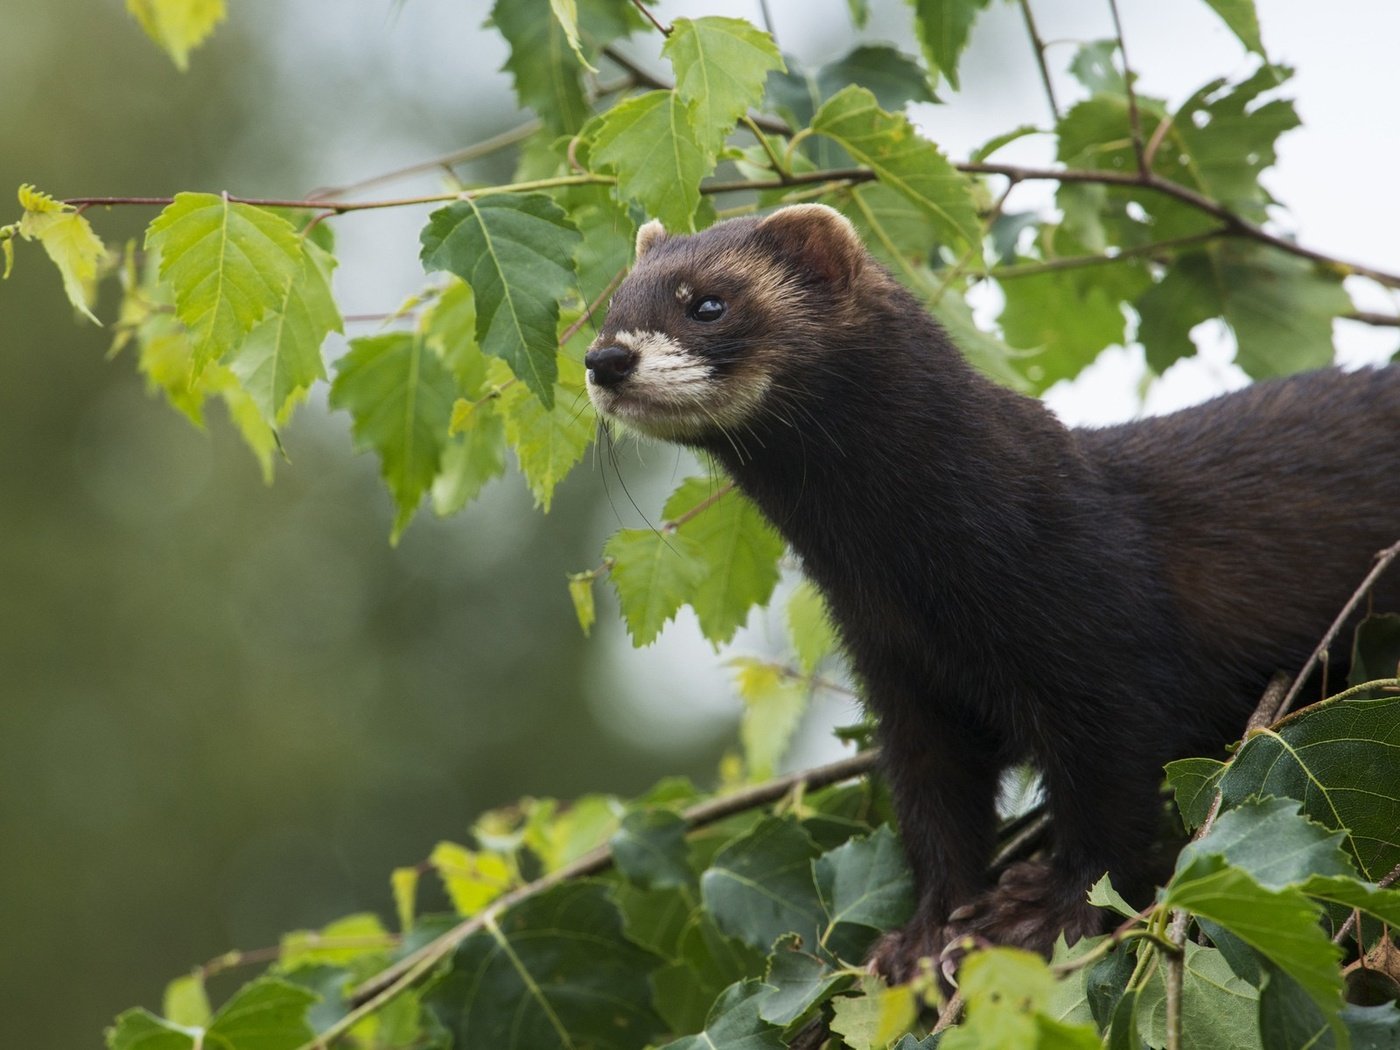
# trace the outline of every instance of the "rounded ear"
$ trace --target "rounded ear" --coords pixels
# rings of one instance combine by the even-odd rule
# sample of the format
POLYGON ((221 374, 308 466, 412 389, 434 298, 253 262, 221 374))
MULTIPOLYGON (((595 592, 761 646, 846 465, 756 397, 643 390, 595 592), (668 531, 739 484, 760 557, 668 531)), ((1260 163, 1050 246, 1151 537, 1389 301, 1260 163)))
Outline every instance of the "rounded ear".
POLYGON ((642 225, 637 231, 635 243, 635 257, 638 261, 651 249, 666 239, 667 234, 661 222, 654 219, 642 225))
POLYGON ((865 246, 850 221, 834 208, 819 203, 803 203, 780 208, 762 220, 758 228, 800 265, 828 281, 841 285, 849 285, 860 273, 867 257, 865 246))

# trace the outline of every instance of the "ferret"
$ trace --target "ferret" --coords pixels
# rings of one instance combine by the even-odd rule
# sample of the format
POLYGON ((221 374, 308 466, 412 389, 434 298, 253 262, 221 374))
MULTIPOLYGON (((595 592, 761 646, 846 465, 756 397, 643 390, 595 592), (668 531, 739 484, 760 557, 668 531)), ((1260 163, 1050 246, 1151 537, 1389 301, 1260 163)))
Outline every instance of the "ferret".
MULTIPOLYGON (((693 236, 671 236, 654 220, 638 231, 635 267, 617 290, 586 360, 588 390, 600 412, 634 430, 712 455, 780 531, 825 597, 876 727, 919 902, 911 922, 876 943, 871 965, 896 982, 964 935, 1048 953, 1061 931, 1069 941, 1101 931, 1106 913, 1087 904, 1086 890, 1106 872, 1129 900, 1151 899, 1163 763, 1187 755, 1216 753, 1237 738, 1274 672, 1298 672, 1380 551, 1400 536, 1400 368, 1320 372, 1263 382, 1174 414, 1101 429, 1068 429, 1039 401, 1004 388, 975 371, 917 299, 869 255, 852 224, 829 206, 804 204, 721 223, 693 236), (989 879, 999 778, 1008 765, 1029 760, 1040 772, 1051 822, 1049 849, 989 879)), ((1400 581, 1385 577, 1373 593, 1376 606, 1400 609, 1400 581)))

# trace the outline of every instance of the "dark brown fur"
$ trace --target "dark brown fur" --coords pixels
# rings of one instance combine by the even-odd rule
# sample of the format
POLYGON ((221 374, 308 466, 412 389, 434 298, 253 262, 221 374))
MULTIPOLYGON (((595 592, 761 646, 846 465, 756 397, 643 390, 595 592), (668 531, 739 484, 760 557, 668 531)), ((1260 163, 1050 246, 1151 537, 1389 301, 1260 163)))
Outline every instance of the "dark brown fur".
MULTIPOLYGON (((1047 950, 1061 929, 1073 938, 1099 929, 1102 914, 1085 905, 1085 890, 1106 870, 1130 898, 1150 890, 1162 763, 1188 754, 1212 754, 1237 736, 1273 671, 1296 671, 1381 549, 1400 537, 1400 370, 1328 371, 1262 383, 1171 416, 1099 430, 1068 430, 1038 402, 995 385, 970 367, 919 303, 867 255, 836 213, 809 208, 725 223, 692 238, 652 237, 632 276, 620 287, 596 347, 625 330, 660 330, 707 363, 718 399, 739 384, 767 383, 762 401, 737 424, 658 432, 713 454, 782 531, 826 597, 880 730, 885 766, 920 895, 916 917, 876 949, 880 970, 899 979, 958 934, 1047 950), (1053 821, 1049 859, 1013 866, 996 887, 986 881, 999 773, 1026 758, 1042 770, 1053 821), (708 325, 688 318, 673 291, 680 281, 728 302, 724 318, 708 325)), ((616 411, 628 396, 626 378, 593 393, 603 408, 616 411)), ((1400 583, 1393 575, 1377 589, 1377 603, 1400 609, 1400 583)), ((1332 668, 1346 661, 1339 641, 1332 668)))

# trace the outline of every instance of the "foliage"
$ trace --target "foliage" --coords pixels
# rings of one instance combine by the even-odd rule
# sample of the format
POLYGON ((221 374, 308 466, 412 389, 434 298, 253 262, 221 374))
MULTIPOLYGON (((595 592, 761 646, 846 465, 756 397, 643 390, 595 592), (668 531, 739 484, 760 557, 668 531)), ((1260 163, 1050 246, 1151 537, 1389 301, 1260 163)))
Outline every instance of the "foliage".
MULTIPOLYGON (((1276 203, 1260 181, 1298 115, 1281 91, 1292 72, 1267 60, 1252 0, 1206 0, 1258 62, 1242 78, 1207 82, 1178 107, 1137 93, 1118 39, 1085 43, 1070 63, 1083 95, 1046 129, 1016 128, 957 161, 924 134, 905 106, 960 87, 958 64, 987 0, 911 0, 908 13, 921 56, 866 42, 818 69, 806 69, 749 21, 701 13, 666 26, 628 0, 500 0, 489 23, 510 47, 505 72, 540 126, 520 150, 512 182, 444 190, 421 235, 424 291, 333 363, 329 404, 349 415, 355 446, 377 454, 400 536, 426 501, 443 516, 463 508, 514 459, 542 510, 595 437, 581 357, 645 217, 682 232, 788 201, 822 200, 849 215, 880 259, 928 305, 988 376, 1032 393, 1077 374, 1107 346, 1139 341, 1155 373, 1194 353, 1193 328, 1223 321, 1249 376, 1273 376, 1331 361, 1331 322, 1352 309, 1341 279, 1353 273, 1395 288, 1400 278, 1313 254, 1265 228, 1276 203), (994 163, 995 151, 1029 132, 1052 135, 1061 167, 1043 171, 994 163), (1059 183, 1053 211, 1009 212, 1010 194, 1032 179, 1059 183), (669 64, 671 83, 640 72, 616 48, 620 41, 669 64), (975 325, 968 299, 1002 303, 995 325, 975 325)), ((1188 759, 1167 771, 1185 826, 1198 832, 1158 899, 1106 937, 1063 948, 1051 962, 1000 949, 971 954, 962 968, 963 1024, 932 1037, 926 1010, 941 1000, 932 972, 892 990, 869 978, 861 962, 873 939, 908 918, 914 893, 878 782, 814 786, 795 779, 766 803, 719 807, 688 784, 666 781, 639 799, 532 800, 479 819, 473 844, 442 843, 422 865, 393 875, 398 933, 365 916, 286 938, 271 969, 211 1009, 204 979, 245 960, 232 956, 171 984, 162 1016, 128 1010, 107 1034, 111 1048, 366 1046, 781 1047, 816 1025, 853 1050, 893 1046, 1393 1046, 1400 1042, 1400 1010, 1346 1005, 1336 918, 1360 914, 1347 944, 1378 951, 1400 918, 1400 894, 1379 884, 1400 862, 1394 695, 1376 690, 1321 702, 1247 739, 1227 762, 1188 759), (420 875, 439 878, 456 916, 419 915, 420 875)), ((322 344, 344 326, 334 298, 332 226, 360 210, 415 201, 252 201, 225 194, 177 193, 150 222, 142 244, 109 251, 87 217, 91 201, 63 201, 24 185, 17 220, 0 230, 7 275, 19 240, 40 242, 76 311, 94 322, 99 281, 120 284, 113 350, 134 344, 139 369, 194 423, 217 394, 270 477, 281 429, 326 373, 322 344)), ((718 649, 781 590, 784 545, 754 507, 709 465, 668 496, 655 529, 621 529, 604 544, 600 565, 566 581, 584 631, 596 620, 594 583, 608 579, 633 642, 648 645, 685 605, 718 649)), ((835 636, 817 591, 798 580, 786 604, 790 661, 731 658, 745 715, 727 786, 771 778, 814 689, 842 688, 835 636)), ((226 14, 214 0, 128 0, 131 13, 180 68, 226 14)), ((1396 662, 1364 642, 1361 663, 1388 680, 1396 662)), ((1394 628, 1374 621, 1367 636, 1389 645, 1394 628)), ((851 2, 852 22, 864 26, 868 4, 851 2)), ((1120 904, 1105 883, 1094 902, 1120 904)))

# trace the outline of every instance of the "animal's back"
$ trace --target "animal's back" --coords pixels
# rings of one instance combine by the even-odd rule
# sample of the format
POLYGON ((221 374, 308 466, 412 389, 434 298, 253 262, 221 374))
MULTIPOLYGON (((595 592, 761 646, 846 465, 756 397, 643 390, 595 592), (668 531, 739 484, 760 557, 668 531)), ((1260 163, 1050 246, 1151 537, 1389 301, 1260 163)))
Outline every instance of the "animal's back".
MULTIPOLYGON (((1275 670, 1295 671, 1370 568, 1373 554, 1400 538, 1400 367, 1351 371, 1330 370, 1263 382, 1174 414, 1109 428, 1074 432, 1113 490, 1136 503, 1169 587, 1206 651, 1254 680, 1275 670)), ((1378 608, 1400 608, 1400 573, 1389 573, 1375 589, 1378 608)))

